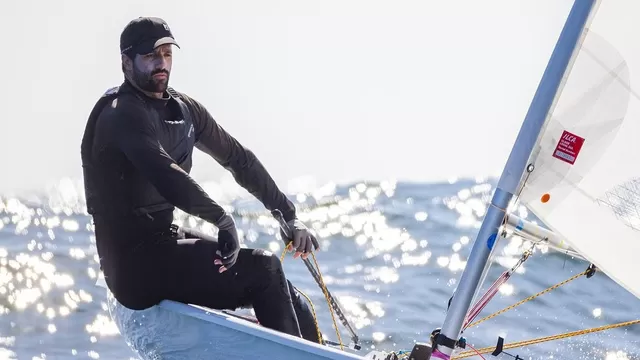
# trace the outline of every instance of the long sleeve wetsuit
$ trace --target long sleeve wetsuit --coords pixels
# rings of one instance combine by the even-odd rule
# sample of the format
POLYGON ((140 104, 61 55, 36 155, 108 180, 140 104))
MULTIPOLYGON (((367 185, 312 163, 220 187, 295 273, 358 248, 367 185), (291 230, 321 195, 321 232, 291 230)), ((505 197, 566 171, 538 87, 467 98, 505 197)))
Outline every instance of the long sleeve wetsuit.
MULTIPOLYGON (((270 210, 280 209, 287 221, 295 217, 295 207, 280 190, 256 156, 223 129, 200 103, 181 93, 179 98, 153 99, 146 97, 126 82, 118 89, 118 95, 101 99, 92 112, 83 138, 82 153, 88 209, 94 217, 97 248, 107 284, 118 301, 131 309, 144 309, 166 299, 197 304, 214 308, 234 308, 249 304, 253 306, 257 317, 263 325, 292 334, 300 334, 285 279, 278 257, 261 251, 242 248, 235 266, 220 275, 213 261, 217 245, 214 241, 177 239, 169 230, 173 217, 174 206, 215 225, 226 213, 189 175, 194 146, 207 153, 232 173, 237 182, 257 198, 270 210)), ((306 321, 302 332, 317 339, 310 311, 294 296, 295 308, 301 321, 306 321)))

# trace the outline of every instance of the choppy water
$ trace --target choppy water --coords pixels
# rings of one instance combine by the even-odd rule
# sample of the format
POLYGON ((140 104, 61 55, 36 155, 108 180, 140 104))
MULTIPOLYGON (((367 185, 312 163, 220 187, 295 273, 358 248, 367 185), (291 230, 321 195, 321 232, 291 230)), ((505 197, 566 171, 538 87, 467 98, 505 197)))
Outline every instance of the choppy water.
MULTIPOLYGON (((295 196, 303 220, 319 232, 323 249, 317 256, 330 291, 339 298, 365 344, 365 349, 410 349, 414 340, 425 341, 433 329, 441 325, 446 304, 461 272, 492 190, 492 183, 479 179, 436 184, 384 183, 361 183, 337 187, 329 184, 312 192, 295 196)), ((95 286, 98 264, 90 218, 84 211, 80 187, 63 182, 39 198, 23 199, 0 197, 0 359, 130 359, 133 355, 108 317, 104 289, 95 286)), ((465 335, 474 347, 493 346, 499 334, 511 342, 640 318, 640 301, 601 273, 590 279, 582 278, 469 330, 465 335)), ((531 359, 640 359, 640 326, 612 330, 511 350, 512 354, 531 359)), ((588 264, 550 251, 537 251, 508 282, 480 316, 485 316, 584 270, 588 264)), ((283 246, 274 238, 276 226, 258 202, 244 198, 228 202, 234 209, 245 245, 279 251, 283 246)), ((335 335, 323 295, 303 266, 289 257, 285 261, 285 269, 292 282, 312 297, 324 332, 335 341, 335 335)), ((527 245, 517 238, 501 242, 489 276, 490 282, 517 260, 527 245)), ((184 221, 194 223, 197 219, 182 217, 184 221)))

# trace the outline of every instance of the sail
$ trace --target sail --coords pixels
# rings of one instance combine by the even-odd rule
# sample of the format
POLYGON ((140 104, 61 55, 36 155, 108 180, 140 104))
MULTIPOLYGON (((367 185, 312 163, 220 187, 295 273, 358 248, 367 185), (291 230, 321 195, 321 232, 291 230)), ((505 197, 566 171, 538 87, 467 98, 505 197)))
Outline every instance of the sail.
POLYGON ((518 200, 555 232, 569 243, 571 247, 624 288, 640 299, 640 262, 636 260, 640 253, 640 98, 637 91, 640 86, 640 46, 636 36, 640 33, 640 23, 636 20, 640 11, 640 2, 619 0, 603 0, 590 24, 585 30, 583 41, 564 84, 530 158, 534 170, 523 177, 523 188, 518 200))

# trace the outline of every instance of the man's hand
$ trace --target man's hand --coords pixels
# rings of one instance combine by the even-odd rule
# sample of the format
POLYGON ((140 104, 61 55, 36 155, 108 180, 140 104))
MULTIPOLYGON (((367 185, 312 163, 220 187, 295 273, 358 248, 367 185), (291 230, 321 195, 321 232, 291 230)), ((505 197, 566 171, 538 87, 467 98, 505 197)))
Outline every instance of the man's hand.
POLYGON ((292 235, 288 237, 281 229, 281 235, 285 241, 285 245, 292 241, 290 251, 295 250, 294 258, 298 258, 301 254, 303 259, 306 259, 313 250, 312 247, 318 250, 319 248, 319 244, 316 238, 300 220, 294 219, 286 223, 291 231, 292 235))
POLYGON ((222 265, 219 269, 220 274, 233 266, 237 259, 240 248, 236 227, 233 219, 230 215, 226 215, 215 224, 219 228, 218 237, 218 249, 216 253, 217 257, 214 261, 214 264, 218 265, 222 265))

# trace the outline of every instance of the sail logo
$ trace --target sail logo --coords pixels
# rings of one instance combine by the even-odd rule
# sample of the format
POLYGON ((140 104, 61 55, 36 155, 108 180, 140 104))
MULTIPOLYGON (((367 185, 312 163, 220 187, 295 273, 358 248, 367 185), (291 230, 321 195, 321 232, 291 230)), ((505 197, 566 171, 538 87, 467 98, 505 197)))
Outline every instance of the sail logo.
POLYGON ((575 164, 578 155, 584 143, 585 139, 565 130, 563 132, 553 153, 553 157, 568 163, 572 165, 575 164))
POLYGON ((562 137, 565 140, 572 143, 575 143, 577 139, 577 136, 570 134, 565 131, 565 132, 562 137))

